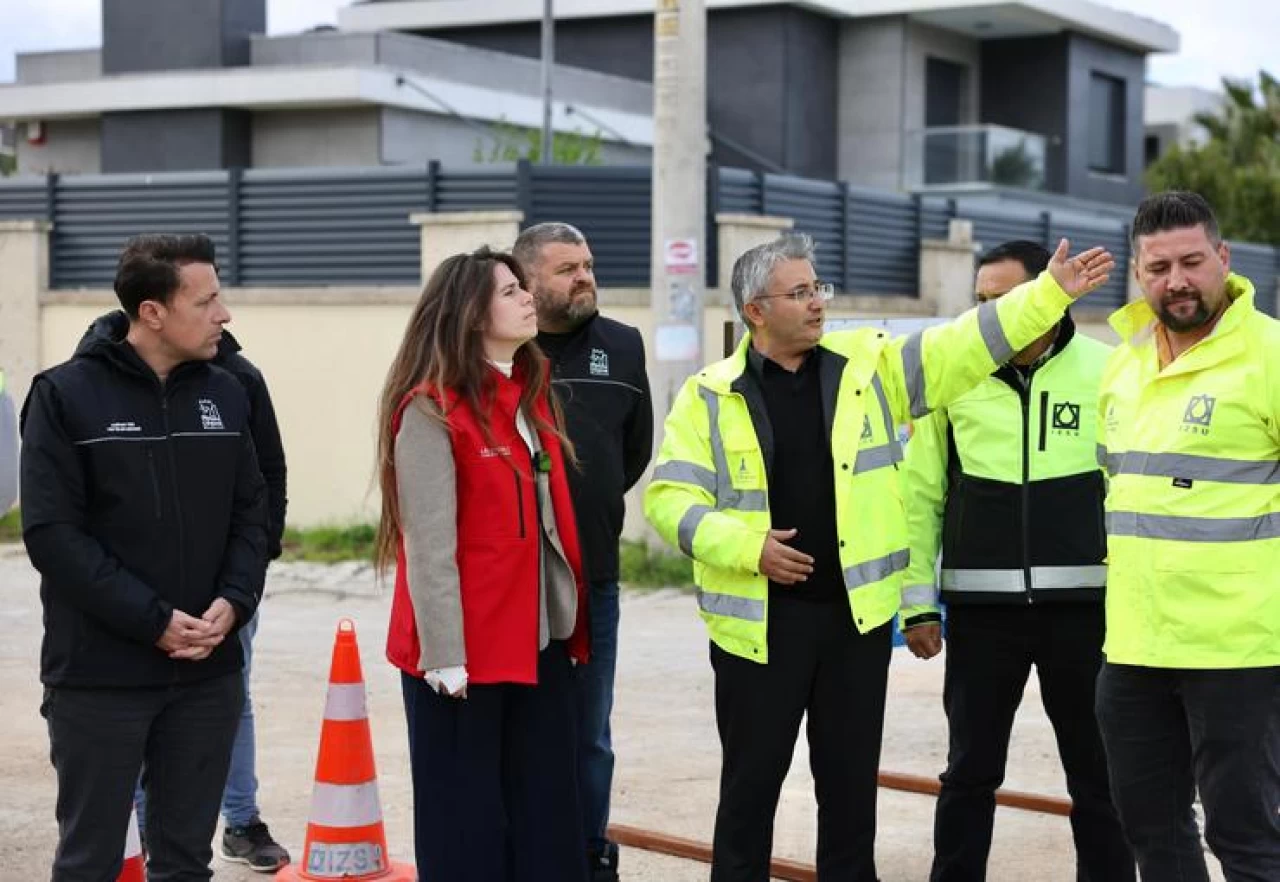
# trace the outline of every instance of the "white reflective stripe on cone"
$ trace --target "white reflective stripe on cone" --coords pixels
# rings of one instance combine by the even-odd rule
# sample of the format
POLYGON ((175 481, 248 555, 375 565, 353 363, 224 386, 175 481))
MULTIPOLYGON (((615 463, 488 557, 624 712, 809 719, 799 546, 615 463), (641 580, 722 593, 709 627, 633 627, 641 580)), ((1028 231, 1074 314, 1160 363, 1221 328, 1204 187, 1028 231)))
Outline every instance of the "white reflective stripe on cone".
POLYGON ((346 721, 367 719, 366 692, 363 682, 354 684, 330 684, 325 707, 324 719, 334 721, 346 721))
POLYGON ((344 785, 315 782, 310 813, 310 822, 322 826, 342 828, 362 827, 380 823, 382 818, 376 780, 360 784, 344 785))
POLYGON ((129 823, 126 837, 125 848, 123 856, 126 860, 140 855, 142 851, 140 835, 136 815, 136 811, 131 811, 129 823))

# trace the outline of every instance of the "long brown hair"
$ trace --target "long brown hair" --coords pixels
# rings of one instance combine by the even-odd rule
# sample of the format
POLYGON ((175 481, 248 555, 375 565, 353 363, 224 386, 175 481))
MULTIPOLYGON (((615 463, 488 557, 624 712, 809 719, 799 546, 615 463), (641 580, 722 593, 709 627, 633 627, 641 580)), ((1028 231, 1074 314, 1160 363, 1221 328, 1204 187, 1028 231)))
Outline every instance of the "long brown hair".
MULTIPOLYGON (((526 281, 520 265, 511 255, 482 247, 474 252, 455 255, 443 260, 428 280, 411 315, 380 395, 378 414, 378 455, 377 470, 381 493, 381 515, 375 547, 375 566, 383 572, 396 560, 401 526, 394 455, 396 437, 392 419, 407 394, 424 382, 439 394, 451 390, 476 416, 484 435, 490 435, 490 412, 496 385, 492 370, 488 367, 483 342, 495 289, 494 270, 500 263, 508 267, 524 289, 526 281)), ((518 406, 536 428, 551 433, 558 439, 568 461, 576 461, 565 431, 562 413, 550 389, 550 373, 546 357, 532 340, 519 347, 515 355, 515 367, 526 379, 518 406), (549 401, 553 421, 543 419, 533 405, 540 398, 549 401)))

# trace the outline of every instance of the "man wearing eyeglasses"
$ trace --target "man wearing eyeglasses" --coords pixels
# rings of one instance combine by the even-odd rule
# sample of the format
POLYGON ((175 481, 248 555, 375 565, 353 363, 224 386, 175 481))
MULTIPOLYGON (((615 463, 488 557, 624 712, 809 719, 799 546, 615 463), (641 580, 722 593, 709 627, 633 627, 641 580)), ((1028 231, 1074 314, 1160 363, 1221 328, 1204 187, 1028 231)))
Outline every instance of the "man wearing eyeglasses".
POLYGON ((812 240, 791 234, 745 252, 733 265, 733 301, 749 331, 735 354, 687 379, 666 419, 664 439, 645 499, 646 515, 663 537, 693 559, 699 604, 710 638, 717 722, 723 754, 711 882, 768 882, 775 810, 800 726, 805 715, 818 812, 818 882, 875 882, 874 844, 878 769, 893 618, 909 557, 898 465, 903 457, 895 426, 957 398, 1057 323, 1072 300, 1105 283, 1114 261, 1103 249, 1092 249, 1069 261, 1063 240, 1047 272, 999 300, 984 304, 952 322, 898 340, 875 328, 823 334, 826 303, 834 291, 815 277, 812 240))

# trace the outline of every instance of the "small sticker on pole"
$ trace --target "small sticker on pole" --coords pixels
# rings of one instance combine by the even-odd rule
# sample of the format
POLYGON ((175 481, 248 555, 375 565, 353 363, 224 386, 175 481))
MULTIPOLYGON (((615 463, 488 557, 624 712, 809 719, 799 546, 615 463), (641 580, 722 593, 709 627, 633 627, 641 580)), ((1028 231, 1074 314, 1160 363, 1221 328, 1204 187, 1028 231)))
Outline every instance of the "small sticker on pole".
POLYGON ((666 273, 680 275, 697 273, 699 263, 697 238, 674 238, 665 240, 664 247, 664 264, 666 273))

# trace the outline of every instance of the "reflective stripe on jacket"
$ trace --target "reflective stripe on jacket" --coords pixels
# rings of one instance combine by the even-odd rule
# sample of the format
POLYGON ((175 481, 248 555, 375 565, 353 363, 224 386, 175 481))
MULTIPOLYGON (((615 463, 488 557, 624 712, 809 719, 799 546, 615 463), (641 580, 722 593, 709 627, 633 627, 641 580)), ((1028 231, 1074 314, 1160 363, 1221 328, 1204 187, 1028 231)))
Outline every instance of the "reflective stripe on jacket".
POLYGON ((1132 303, 1110 319, 1124 341, 1109 360, 1101 388, 1098 455, 1111 477, 1106 509, 1109 551, 1106 656, 1111 663, 1159 667, 1213 669, 1280 665, 1280 325, 1255 309, 1251 282, 1233 274, 1227 281, 1232 302, 1212 332, 1161 371, 1153 332, 1155 317, 1145 302, 1132 303))

